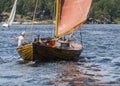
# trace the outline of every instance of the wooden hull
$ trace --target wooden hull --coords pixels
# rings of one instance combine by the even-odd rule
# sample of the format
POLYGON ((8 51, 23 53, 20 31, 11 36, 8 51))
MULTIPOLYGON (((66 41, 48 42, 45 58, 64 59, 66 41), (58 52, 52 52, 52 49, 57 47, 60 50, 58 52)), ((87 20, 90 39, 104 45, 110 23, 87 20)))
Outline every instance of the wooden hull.
POLYGON ((72 60, 78 58, 79 58, 80 55, 83 49, 84 48, 78 49, 72 48, 68 48, 54 47, 45 46, 38 43, 33 43, 33 60, 36 61, 43 61, 58 60, 72 60))
POLYGON ((22 59, 27 60, 32 60, 33 55, 32 52, 32 45, 28 44, 21 47, 19 47, 16 49, 22 59))
POLYGON ((80 55, 83 49, 84 48, 79 49, 73 48, 56 47, 51 47, 43 45, 42 45, 39 43, 33 43, 32 45, 28 44, 21 47, 19 47, 16 49, 18 52, 21 58, 25 60, 29 60, 32 61, 30 60, 37 61, 43 61, 58 60, 71 60, 79 58, 80 55))

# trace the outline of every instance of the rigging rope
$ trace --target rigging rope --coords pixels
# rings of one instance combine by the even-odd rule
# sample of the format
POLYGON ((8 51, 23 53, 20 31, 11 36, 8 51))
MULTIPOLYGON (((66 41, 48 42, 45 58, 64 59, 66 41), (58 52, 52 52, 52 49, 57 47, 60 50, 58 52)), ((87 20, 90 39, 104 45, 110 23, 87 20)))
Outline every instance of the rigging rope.
POLYGON ((80 35, 81 39, 80 37, 81 41, 82 46, 83 44, 82 35, 81 28, 80 31, 80 35))
POLYGON ((32 35, 32 31, 34 22, 36 11, 38 4, 38 0, 36 0, 35 9, 34 10, 32 22, 30 29, 30 34, 28 38, 29 43, 32 35))

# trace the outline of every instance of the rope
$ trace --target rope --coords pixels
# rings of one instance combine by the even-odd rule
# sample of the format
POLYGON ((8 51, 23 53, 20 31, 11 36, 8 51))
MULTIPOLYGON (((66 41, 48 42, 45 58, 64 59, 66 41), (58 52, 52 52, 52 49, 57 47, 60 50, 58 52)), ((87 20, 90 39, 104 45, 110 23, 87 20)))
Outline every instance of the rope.
POLYGON ((83 45, 82 37, 82 33, 80 28, 80 31, 81 43, 83 45))
POLYGON ((36 3, 33 16, 32 23, 30 29, 30 34, 28 38, 28 39, 30 43, 30 39, 32 35, 32 31, 34 22, 36 11, 38 4, 38 0, 36 0, 36 3))

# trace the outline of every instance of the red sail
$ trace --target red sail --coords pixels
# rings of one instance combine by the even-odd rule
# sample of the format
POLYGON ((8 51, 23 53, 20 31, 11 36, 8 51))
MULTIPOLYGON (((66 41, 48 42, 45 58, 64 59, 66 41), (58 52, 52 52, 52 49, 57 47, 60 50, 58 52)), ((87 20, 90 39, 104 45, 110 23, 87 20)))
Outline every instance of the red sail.
POLYGON ((75 27, 82 25, 82 23, 86 20, 88 12, 89 12, 89 10, 92 0, 61 0, 60 4, 61 2, 59 13, 60 11, 59 16, 61 17, 59 17, 58 32, 58 36, 60 36, 68 32, 70 32, 70 31, 75 29, 75 27))

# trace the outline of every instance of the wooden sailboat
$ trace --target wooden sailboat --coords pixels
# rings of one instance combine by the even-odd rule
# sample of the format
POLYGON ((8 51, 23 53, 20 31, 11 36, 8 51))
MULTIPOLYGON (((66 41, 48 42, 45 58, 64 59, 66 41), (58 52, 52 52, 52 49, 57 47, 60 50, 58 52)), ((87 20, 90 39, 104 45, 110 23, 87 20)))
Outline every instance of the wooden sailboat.
POLYGON ((14 19, 16 11, 16 8, 17 0, 15 0, 12 10, 7 22, 3 23, 2 27, 3 25, 3 27, 7 27, 11 25, 12 25, 12 23, 14 19))
POLYGON ((40 61, 59 60, 57 59, 68 60, 74 59, 79 57, 83 49, 83 48, 82 44, 76 42, 65 38, 62 39, 62 36, 74 30, 78 27, 79 27, 83 24, 87 17, 92 0, 56 0, 56 20, 55 37, 53 38, 41 38, 35 39, 35 41, 30 46, 26 45, 21 47, 17 48, 17 50, 21 57, 26 60, 27 57, 27 60, 40 61), (31 57, 28 59, 27 55, 31 57), (27 46, 28 46, 26 49, 25 47, 27 46), (29 47, 29 49, 27 49, 27 48, 29 47), (28 54, 27 51, 27 50, 28 50, 28 54), (23 52, 24 51, 26 52, 23 52))

